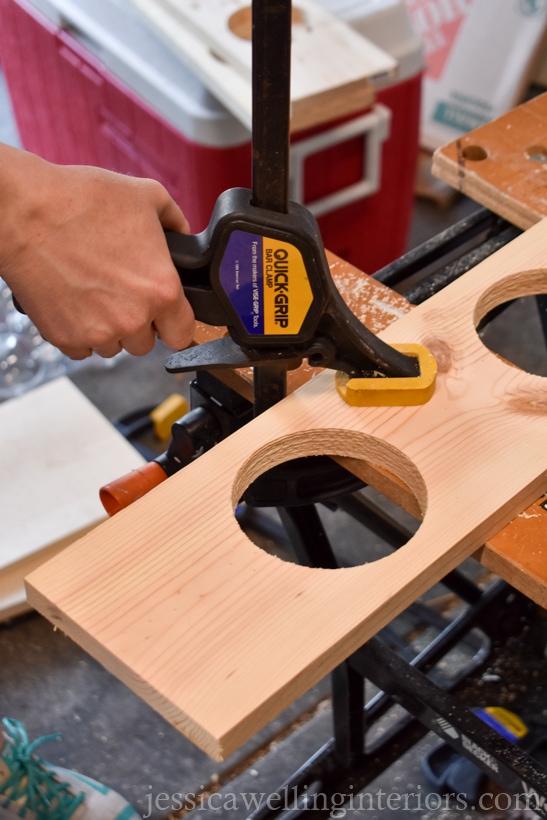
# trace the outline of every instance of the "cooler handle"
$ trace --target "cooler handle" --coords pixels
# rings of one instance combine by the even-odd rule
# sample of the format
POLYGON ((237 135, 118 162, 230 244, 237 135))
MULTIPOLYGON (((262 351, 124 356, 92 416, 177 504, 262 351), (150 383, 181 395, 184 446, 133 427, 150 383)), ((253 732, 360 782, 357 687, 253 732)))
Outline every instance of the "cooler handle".
POLYGON ((381 175, 381 147, 390 132, 391 110, 378 102, 370 111, 358 117, 308 138, 291 143, 290 198, 303 204, 304 186, 304 165, 307 157, 322 150, 360 135, 364 136, 364 173, 362 179, 321 198, 305 203, 307 209, 316 217, 379 191, 381 175))

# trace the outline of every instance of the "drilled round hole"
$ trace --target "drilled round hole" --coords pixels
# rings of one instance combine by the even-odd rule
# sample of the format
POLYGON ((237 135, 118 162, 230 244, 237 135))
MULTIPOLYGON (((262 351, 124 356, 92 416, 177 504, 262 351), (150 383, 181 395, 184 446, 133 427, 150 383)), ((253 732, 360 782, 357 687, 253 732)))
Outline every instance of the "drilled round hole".
POLYGON ((476 145, 470 145, 463 148, 461 152, 462 156, 465 160, 475 162, 484 160, 488 158, 488 153, 484 147, 476 145))
POLYGON ((387 443, 362 434, 335 429, 299 433, 271 443, 255 454, 240 471, 234 489, 236 519, 251 541, 269 553, 288 561, 326 568, 340 568, 365 564, 380 559, 408 542, 418 529, 426 507, 426 490, 423 480, 410 460, 387 443), (314 554, 309 561, 306 557, 310 548, 314 554))
POLYGON ((475 309, 475 324, 479 337, 485 346, 508 362, 528 373, 547 377, 547 269, 522 273, 504 280, 482 295, 475 309))
POLYGON ((526 149, 525 156, 530 160, 535 162, 542 163, 547 162, 547 146, 543 145, 533 145, 526 149))
MULTIPOLYGON (((238 10, 231 15, 228 21, 228 26, 232 33, 242 39, 251 41, 252 37, 252 7, 249 5, 238 10)), ((304 24, 305 20, 305 16, 300 9, 293 7, 292 12, 292 25, 304 24)))

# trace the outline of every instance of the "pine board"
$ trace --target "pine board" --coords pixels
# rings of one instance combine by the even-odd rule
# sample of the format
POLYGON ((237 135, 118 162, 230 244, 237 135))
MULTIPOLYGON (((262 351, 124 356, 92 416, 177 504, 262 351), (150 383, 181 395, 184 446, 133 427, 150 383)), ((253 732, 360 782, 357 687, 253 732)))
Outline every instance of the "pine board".
POLYGON ((547 92, 521 105, 495 120, 468 133, 436 151, 433 156, 432 173, 462 193, 470 197, 512 223, 525 230, 547 215, 547 92))
POLYGON ((34 567, 105 519, 106 515, 99 499, 98 488, 121 470, 122 474, 141 465, 144 460, 67 377, 63 377, 42 385, 23 395, 0 404, 0 427, 2 438, 2 479, 0 497, 0 620, 27 609, 22 578, 34 567))
MULTIPOLYGON (((364 110, 373 102, 375 95, 372 79, 394 77, 398 65, 393 57, 337 18, 313 0, 300 0, 295 6, 292 33, 291 98, 292 105, 291 130, 295 132, 364 110)), ((175 54, 180 57, 204 84, 247 128, 251 129, 252 121, 251 41, 241 33, 250 35, 250 0, 130 0, 135 7, 175 54), (247 21, 247 26, 231 23, 234 15, 247 21)))
POLYGON ((540 223, 425 303, 407 313, 380 334, 385 340, 425 343, 435 355, 440 369, 435 397, 426 406, 397 408, 350 408, 334 390, 332 373, 324 372, 166 482, 31 574, 27 580, 28 600, 210 755, 218 759, 230 754, 449 571, 476 550, 544 492, 547 476, 547 396, 544 379, 506 364, 482 345, 473 329, 482 316, 505 299, 547 291, 547 223, 540 223), (424 520, 416 535, 396 553, 364 566, 334 571, 299 567, 265 554, 244 537, 231 511, 245 486, 268 467, 294 457, 316 453, 363 459, 398 477, 413 493, 424 520))

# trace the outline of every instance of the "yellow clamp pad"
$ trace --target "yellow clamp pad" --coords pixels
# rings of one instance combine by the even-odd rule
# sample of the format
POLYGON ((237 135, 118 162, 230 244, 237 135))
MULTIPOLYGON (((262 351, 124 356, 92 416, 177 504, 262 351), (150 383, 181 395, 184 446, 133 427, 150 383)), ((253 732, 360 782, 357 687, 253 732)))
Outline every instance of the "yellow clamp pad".
POLYGON ((188 412, 189 408, 187 400, 183 397, 177 394, 173 394, 168 397, 149 413, 153 424, 155 435, 162 441, 170 439, 172 424, 188 412))
POLYGON ((393 344, 392 347, 400 352, 418 358, 420 375, 415 377, 385 377, 353 378, 342 372, 337 372, 335 376, 335 382, 337 390, 346 403, 352 406, 409 406, 425 404, 434 395, 437 371, 437 365, 434 356, 421 344, 393 344))

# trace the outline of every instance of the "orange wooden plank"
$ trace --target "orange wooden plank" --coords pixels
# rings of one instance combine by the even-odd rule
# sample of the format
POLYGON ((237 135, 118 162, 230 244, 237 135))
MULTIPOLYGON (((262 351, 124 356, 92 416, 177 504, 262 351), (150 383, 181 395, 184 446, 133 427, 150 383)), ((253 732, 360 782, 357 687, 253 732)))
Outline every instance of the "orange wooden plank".
POLYGON ((543 607, 547 608, 547 495, 544 495, 519 515, 499 533, 488 540, 488 544, 478 552, 477 557, 483 565, 507 580, 514 587, 543 607))
POLYGON ((521 105, 499 118, 466 134, 436 151, 433 156, 432 173, 455 188, 519 227, 526 229, 547 215, 547 92, 521 105))

